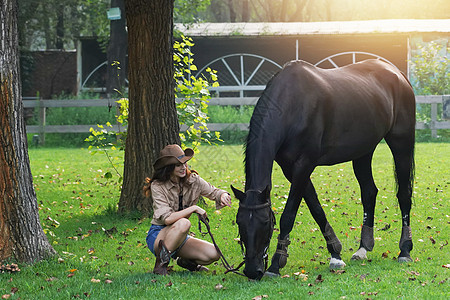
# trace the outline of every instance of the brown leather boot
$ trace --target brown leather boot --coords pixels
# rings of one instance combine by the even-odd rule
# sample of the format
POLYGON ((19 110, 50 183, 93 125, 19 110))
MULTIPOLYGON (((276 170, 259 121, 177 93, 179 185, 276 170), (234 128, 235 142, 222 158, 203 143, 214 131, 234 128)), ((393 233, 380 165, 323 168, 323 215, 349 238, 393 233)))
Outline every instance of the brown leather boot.
POLYGON ((156 254, 156 259, 155 266, 153 272, 153 273, 161 275, 167 275, 168 273, 167 267, 169 266, 171 255, 170 257, 170 252, 166 247, 164 244, 163 240, 159 240, 159 250, 156 254))
POLYGON ((179 257, 177 260, 177 264, 181 267, 186 269, 192 272, 195 271, 208 271, 210 270, 206 267, 198 264, 194 261, 189 259, 179 257))

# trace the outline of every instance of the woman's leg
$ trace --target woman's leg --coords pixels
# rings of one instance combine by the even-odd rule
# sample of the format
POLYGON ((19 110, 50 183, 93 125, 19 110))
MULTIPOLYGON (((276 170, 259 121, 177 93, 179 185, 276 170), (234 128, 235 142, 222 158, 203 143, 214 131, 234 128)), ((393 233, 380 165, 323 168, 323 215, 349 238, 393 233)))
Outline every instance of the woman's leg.
POLYGON ((179 257, 195 261, 198 265, 208 265, 220 259, 219 253, 218 253, 213 244, 206 241, 190 237, 186 242, 181 248, 178 252, 179 257))
POLYGON ((186 218, 182 218, 177 221, 171 225, 167 226, 161 230, 156 239, 154 244, 155 252, 156 254, 159 250, 159 240, 163 240, 166 247, 171 252, 178 248, 184 241, 186 237, 189 232, 191 225, 190 221, 186 218))

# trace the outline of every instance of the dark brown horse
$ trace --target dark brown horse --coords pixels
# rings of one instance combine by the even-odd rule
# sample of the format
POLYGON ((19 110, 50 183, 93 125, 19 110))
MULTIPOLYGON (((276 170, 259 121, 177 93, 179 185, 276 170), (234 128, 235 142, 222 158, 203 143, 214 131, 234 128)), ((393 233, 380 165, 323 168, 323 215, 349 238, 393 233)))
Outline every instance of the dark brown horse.
POLYGON ((306 201, 307 205, 325 238, 331 256, 330 267, 337 268, 345 266, 340 256, 342 245, 327 220, 319 201, 310 177, 316 166, 329 165, 352 161, 355 174, 360 186, 364 214, 360 247, 351 259, 366 259, 366 251, 372 251, 374 244, 373 232, 375 203, 378 190, 373 179, 371 167, 372 156, 378 143, 384 138, 393 154, 396 172, 397 194, 402 216, 402 232, 399 245, 401 251, 399 261, 411 261, 410 252, 413 246, 411 237, 410 218, 414 163, 415 121, 415 97, 410 83, 397 68, 378 60, 367 60, 362 62, 335 69, 321 69, 302 61, 293 61, 287 64, 268 84, 257 104, 250 122, 250 129, 246 144, 245 163, 246 180, 245 193, 233 188, 235 195, 240 201, 237 220, 242 241, 245 247, 245 275, 253 279, 260 279, 265 272, 264 261, 272 234, 274 222, 270 202, 271 178, 273 160, 280 165, 285 176, 291 183, 288 199, 281 217, 277 248, 266 274, 279 274, 279 270, 286 264, 290 233, 302 198, 306 201))

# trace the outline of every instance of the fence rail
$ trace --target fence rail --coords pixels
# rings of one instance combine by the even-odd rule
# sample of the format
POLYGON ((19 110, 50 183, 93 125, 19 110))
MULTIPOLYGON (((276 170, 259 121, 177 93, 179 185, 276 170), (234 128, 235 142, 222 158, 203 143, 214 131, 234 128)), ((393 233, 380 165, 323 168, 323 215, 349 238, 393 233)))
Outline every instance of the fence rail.
MULTIPOLYGON (((44 137, 45 133, 80 133, 89 132, 90 127, 97 128, 97 124, 89 125, 46 125, 46 109, 54 107, 117 107, 117 103, 112 99, 95 99, 73 100, 49 100, 33 98, 23 98, 24 108, 32 108, 39 109, 39 125, 26 125, 27 133, 39 133, 41 142, 44 141, 44 137)), ((442 104, 445 102, 450 102, 450 95, 439 96, 416 96, 416 104, 427 104, 431 105, 431 109, 430 122, 416 122, 416 130, 430 129, 433 137, 437 137, 437 129, 450 129, 450 121, 438 121, 438 104, 442 104)), ((244 98, 236 97, 230 97, 226 98, 211 98, 208 105, 236 106, 245 105, 254 105, 258 102, 258 97, 248 97, 244 98)), ((208 128, 212 131, 235 130, 248 131, 248 123, 209 123, 208 128)), ((123 126, 119 129, 119 125, 113 125, 112 130, 123 130, 123 126)), ((182 127, 181 130, 185 131, 187 127, 182 127)))

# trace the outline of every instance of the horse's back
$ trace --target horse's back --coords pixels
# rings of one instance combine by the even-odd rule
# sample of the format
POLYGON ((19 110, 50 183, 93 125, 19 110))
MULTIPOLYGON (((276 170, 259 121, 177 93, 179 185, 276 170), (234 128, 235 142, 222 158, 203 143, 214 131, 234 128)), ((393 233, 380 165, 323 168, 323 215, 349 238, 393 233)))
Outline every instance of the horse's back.
POLYGON ((285 126, 285 148, 293 148, 289 150, 297 152, 301 149, 318 155, 319 164, 332 164, 349 160, 370 151, 388 134, 393 131, 404 132, 410 132, 414 130, 415 117, 415 101, 411 86, 408 81, 397 68, 379 60, 369 60, 335 69, 322 69, 302 61, 293 61, 285 65, 282 71, 273 79, 264 101, 277 101, 276 107, 280 112, 280 126, 285 126))

